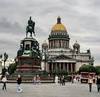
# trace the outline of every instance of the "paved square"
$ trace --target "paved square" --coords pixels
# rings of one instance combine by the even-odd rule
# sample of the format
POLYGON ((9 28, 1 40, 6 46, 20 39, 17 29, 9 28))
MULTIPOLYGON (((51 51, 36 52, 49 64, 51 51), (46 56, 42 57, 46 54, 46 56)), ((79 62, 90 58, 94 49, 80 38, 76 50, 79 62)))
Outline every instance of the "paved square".
POLYGON ((93 88, 91 94, 88 90, 88 84, 84 84, 76 83, 72 84, 70 83, 66 83, 66 85, 65 86, 61 86, 58 84, 59 85, 53 84, 42 84, 38 85, 28 84, 22 84, 23 92, 21 93, 17 93, 16 90, 16 86, 18 86, 14 83, 8 83, 7 86, 7 91, 2 91, 2 83, 0 83, 0 97, 100 97, 100 91, 98 94, 96 86, 94 83, 93 88))

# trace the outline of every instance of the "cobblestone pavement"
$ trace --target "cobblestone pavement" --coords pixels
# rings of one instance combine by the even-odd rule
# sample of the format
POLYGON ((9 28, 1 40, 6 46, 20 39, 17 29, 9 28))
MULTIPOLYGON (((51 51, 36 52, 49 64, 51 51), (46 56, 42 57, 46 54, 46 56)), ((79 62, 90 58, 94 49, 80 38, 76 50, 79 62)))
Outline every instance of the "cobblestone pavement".
POLYGON ((61 86, 58 84, 59 85, 53 84, 41 84, 37 85, 29 84, 22 84, 23 92, 21 93, 17 93, 16 90, 16 84, 14 83, 8 83, 7 86, 7 91, 2 91, 2 83, 0 83, 0 97, 100 97, 100 91, 98 94, 96 86, 94 83, 93 88, 91 94, 88 90, 88 84, 84 84, 76 83, 72 84, 70 83, 66 83, 66 85, 65 86, 61 86))

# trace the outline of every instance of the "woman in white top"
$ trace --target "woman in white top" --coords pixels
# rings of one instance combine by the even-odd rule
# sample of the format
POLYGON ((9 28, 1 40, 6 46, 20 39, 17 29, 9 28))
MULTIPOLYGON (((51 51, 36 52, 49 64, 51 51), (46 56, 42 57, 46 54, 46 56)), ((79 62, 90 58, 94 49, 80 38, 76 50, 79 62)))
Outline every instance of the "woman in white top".
POLYGON ((6 90, 6 85, 7 79, 5 75, 2 76, 2 81, 3 85, 2 90, 6 90))
POLYGON ((93 79, 90 75, 88 81, 89 87, 89 91, 90 93, 92 89, 93 79))
POLYGON ((58 84, 58 76, 56 74, 55 79, 55 83, 58 84))

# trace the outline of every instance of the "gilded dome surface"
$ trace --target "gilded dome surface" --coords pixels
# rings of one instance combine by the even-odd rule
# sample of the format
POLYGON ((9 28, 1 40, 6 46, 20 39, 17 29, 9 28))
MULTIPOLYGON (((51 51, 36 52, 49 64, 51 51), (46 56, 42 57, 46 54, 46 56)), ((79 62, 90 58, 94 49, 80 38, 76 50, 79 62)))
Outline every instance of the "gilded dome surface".
POLYGON ((57 19, 57 24, 56 24, 53 26, 51 31, 53 32, 57 32, 55 31, 60 32, 66 32, 67 31, 65 26, 61 23, 61 18, 59 16, 57 19))
POLYGON ((64 25, 62 24, 55 24, 52 29, 53 33, 55 31, 66 31, 66 29, 64 25))

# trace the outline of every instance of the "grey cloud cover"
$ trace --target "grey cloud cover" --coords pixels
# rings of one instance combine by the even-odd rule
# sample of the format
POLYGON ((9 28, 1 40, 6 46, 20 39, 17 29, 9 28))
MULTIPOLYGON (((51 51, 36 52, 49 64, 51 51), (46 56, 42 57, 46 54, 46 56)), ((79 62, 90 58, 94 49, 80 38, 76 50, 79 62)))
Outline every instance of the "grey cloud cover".
POLYGON ((96 65, 100 64, 100 60, 99 62, 100 56, 100 51, 99 53, 100 48, 99 43, 100 45, 100 37, 99 39, 100 33, 100 9, 100 0, 0 0, 0 53, 7 51, 10 57, 15 57, 16 55, 16 51, 18 50, 20 41, 22 39, 25 37, 25 31, 27 23, 29 16, 32 16, 32 18, 36 23, 36 25, 35 30, 37 34, 36 38, 38 39, 41 45, 44 41, 45 40, 47 40, 49 34, 52 27, 56 22, 56 20, 57 16, 61 16, 63 22, 67 29, 71 39, 71 46, 77 39, 81 46, 82 51, 83 50, 87 50, 89 47, 91 50, 92 54, 95 58, 95 63, 96 65))

